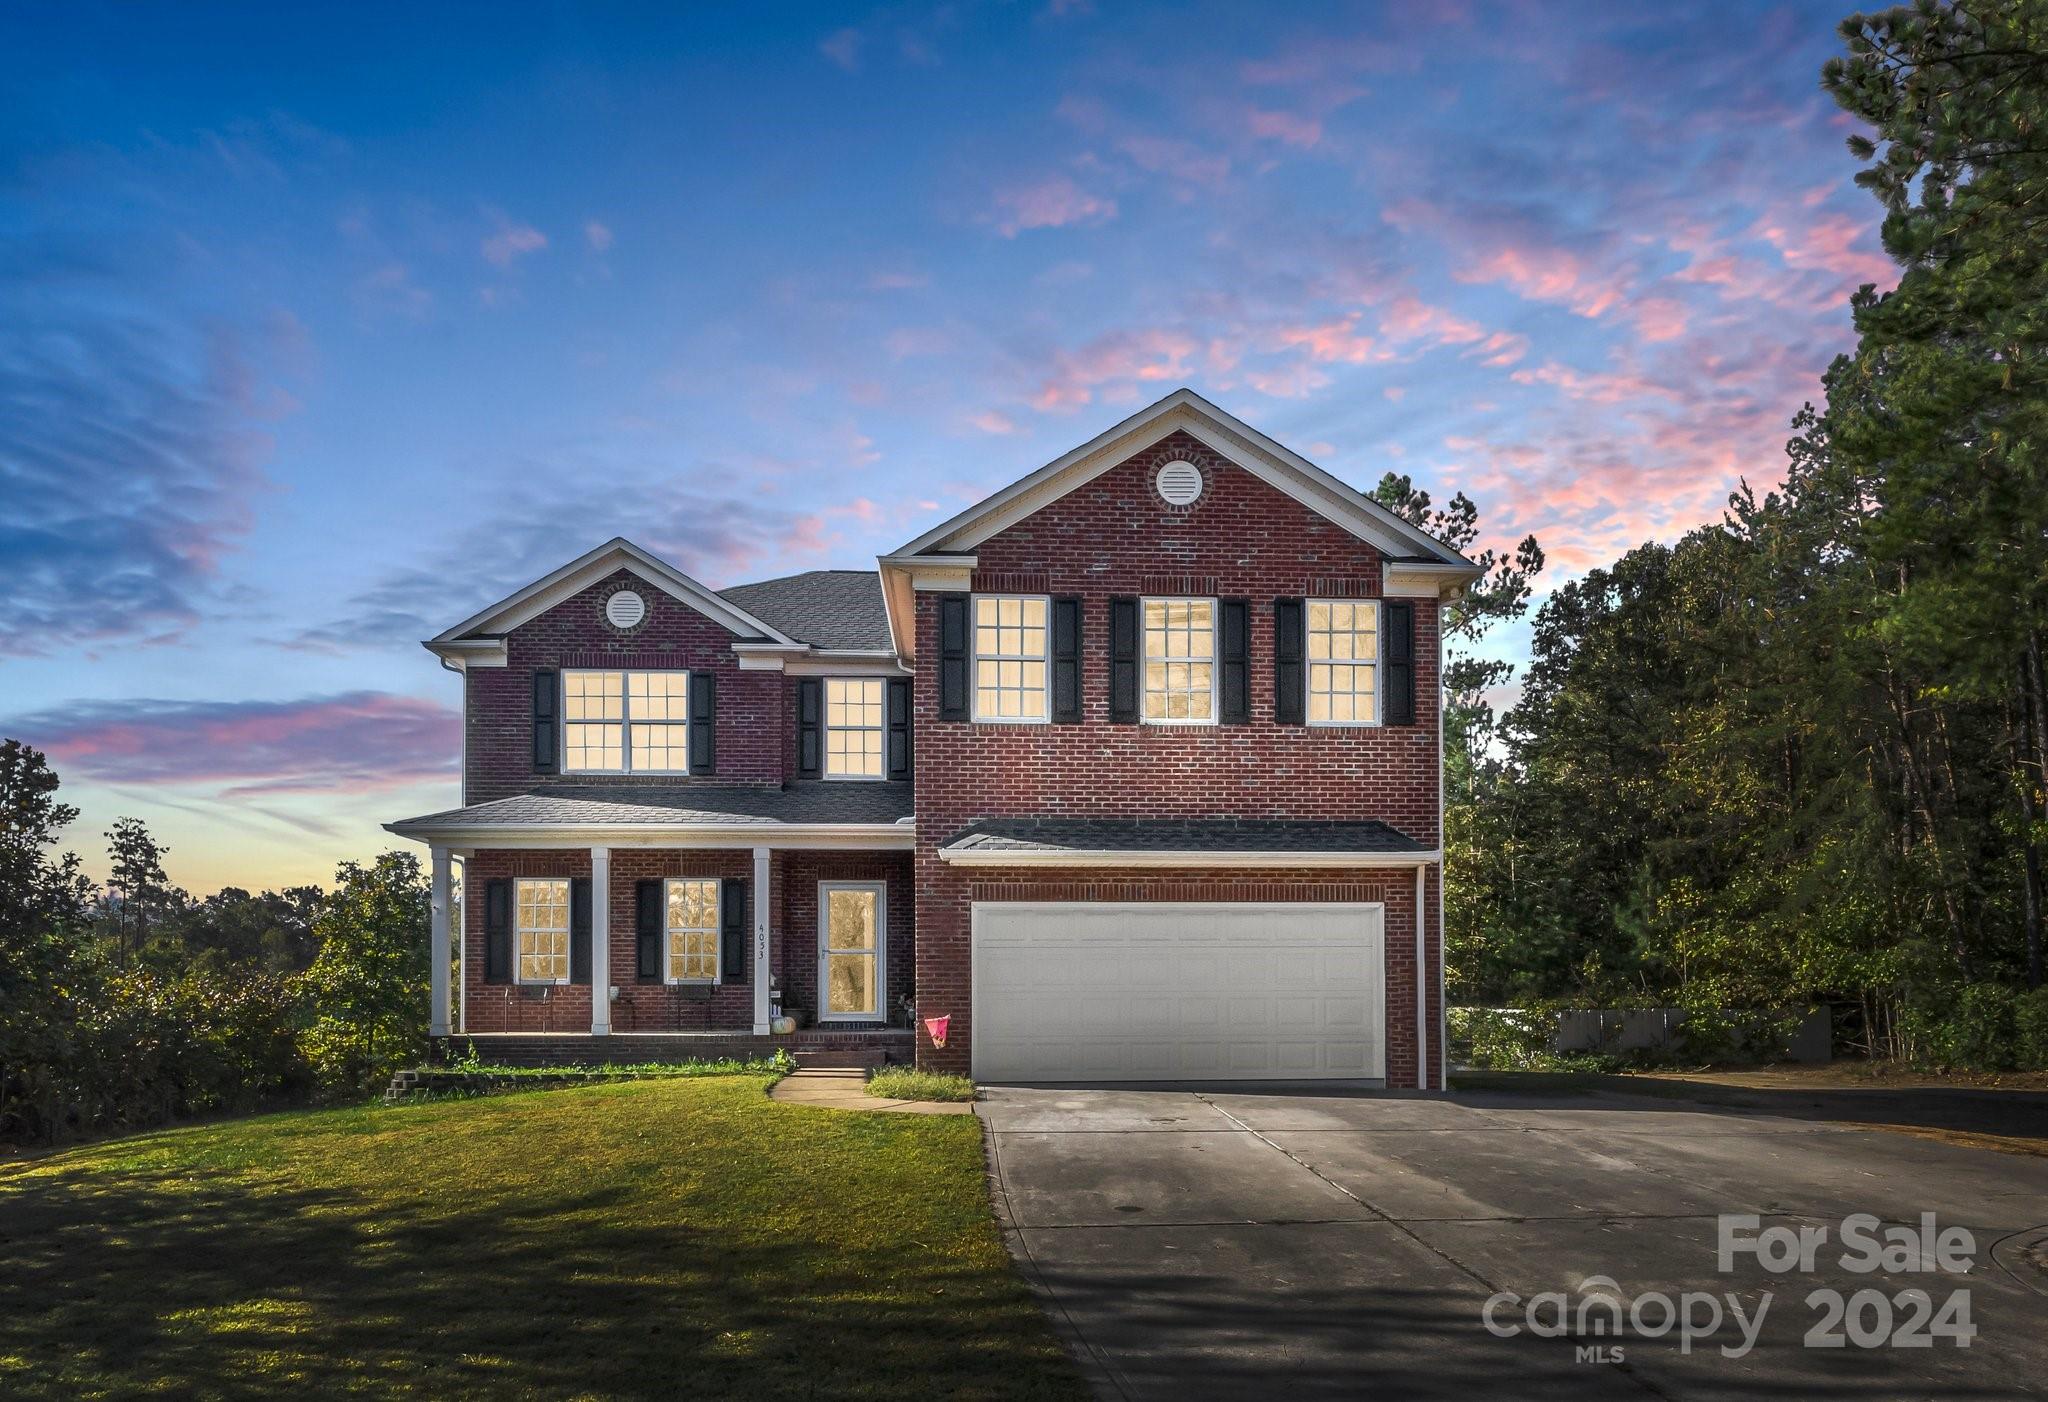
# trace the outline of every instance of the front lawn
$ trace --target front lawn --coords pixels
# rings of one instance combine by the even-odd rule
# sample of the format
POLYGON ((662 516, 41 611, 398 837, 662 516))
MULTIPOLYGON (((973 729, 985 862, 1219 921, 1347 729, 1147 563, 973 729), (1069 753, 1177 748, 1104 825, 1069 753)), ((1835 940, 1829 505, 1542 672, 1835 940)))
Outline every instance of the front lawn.
POLYGON ((885 1068, 874 1073, 866 1083, 865 1090, 868 1095, 883 1098, 916 1101, 955 1102, 972 1102, 976 1096, 976 1087, 970 1079, 961 1076, 903 1068, 885 1068))
POLYGON ((0 1166, 0 1396, 65 1398, 136 1393, 254 1397, 347 1393, 408 1396, 885 1397, 1081 1397, 1083 1386, 1011 1267, 986 1200, 978 1123, 973 1118, 825 1113, 768 1102, 761 1076, 635 1082, 409 1106, 284 1114, 131 1138, 0 1166))

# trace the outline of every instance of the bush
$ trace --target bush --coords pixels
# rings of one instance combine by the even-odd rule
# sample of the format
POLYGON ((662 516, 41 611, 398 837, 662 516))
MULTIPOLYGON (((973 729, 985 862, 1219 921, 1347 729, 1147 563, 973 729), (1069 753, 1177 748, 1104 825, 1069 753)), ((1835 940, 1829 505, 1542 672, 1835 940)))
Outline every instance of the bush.
POLYGON ((2015 1058, 2018 1070, 2048 1071, 2048 985, 2017 997, 2015 1005, 2015 1058))
POLYGON ((1547 1069, 1555 1059, 1552 1049, 1556 1026, 1556 1014, 1548 1009, 1452 1008, 1449 1012, 1450 1036, 1454 1046, 1463 1047, 1466 1061, 1476 1068, 1506 1070, 1547 1069))
POLYGON ((976 1096, 976 1086, 966 1077, 901 1068, 888 1068, 876 1072, 866 1084, 866 1094, 882 1098, 920 1101, 971 1102, 976 1096))
POLYGON ((1906 1009, 1902 1016, 1915 1063, 1943 1070, 2008 1071, 2039 1060, 2041 1025, 2048 1017, 2041 1010, 2041 993, 2025 994, 2001 984, 1979 982, 1941 991, 1906 1009))

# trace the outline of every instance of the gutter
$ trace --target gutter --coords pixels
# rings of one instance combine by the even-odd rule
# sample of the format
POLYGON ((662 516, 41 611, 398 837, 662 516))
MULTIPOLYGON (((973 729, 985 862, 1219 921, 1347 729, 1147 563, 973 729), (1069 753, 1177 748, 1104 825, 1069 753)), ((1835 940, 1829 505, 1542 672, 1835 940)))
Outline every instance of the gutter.
POLYGON ((941 849, 937 855, 946 864, 975 868, 1008 867, 1234 868, 1403 869, 1441 862, 1441 851, 1418 851, 1383 853, 1312 851, 1161 851, 1098 849, 941 849))

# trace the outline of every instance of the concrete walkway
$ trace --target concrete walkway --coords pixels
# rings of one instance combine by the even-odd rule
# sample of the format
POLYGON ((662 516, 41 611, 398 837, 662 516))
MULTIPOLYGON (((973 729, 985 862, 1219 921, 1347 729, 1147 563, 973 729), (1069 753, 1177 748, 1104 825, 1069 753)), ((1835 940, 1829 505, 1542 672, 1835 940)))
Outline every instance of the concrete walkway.
POLYGON ((780 1081, 769 1092, 771 1099, 785 1103, 807 1105, 841 1110, 894 1112, 943 1115, 972 1114, 972 1103, 949 1103, 885 1099, 865 1094, 867 1072, 859 1068, 801 1068, 780 1081))

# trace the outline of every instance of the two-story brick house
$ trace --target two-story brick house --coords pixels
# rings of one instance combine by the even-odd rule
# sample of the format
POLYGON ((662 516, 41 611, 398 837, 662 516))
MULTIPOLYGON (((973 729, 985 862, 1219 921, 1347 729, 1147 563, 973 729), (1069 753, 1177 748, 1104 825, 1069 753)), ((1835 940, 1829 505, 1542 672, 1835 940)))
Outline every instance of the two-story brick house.
POLYGON ((433 1031, 606 1059, 763 1046, 778 1009, 799 1019, 798 1048, 862 1046, 990 1080, 1350 1079, 1441 1086, 1439 609, 1478 569, 1444 545, 1187 390, 1180 390, 886 556, 877 572, 823 571, 713 592, 622 539, 609 543, 426 643, 464 682, 463 808, 390 825, 431 846, 435 882, 433 1031), (465 893, 459 998, 448 989, 452 864, 461 860, 465 893), (581 1038, 661 1037, 626 1049, 581 1038), (942 1046, 924 1023, 948 1019, 942 1046))

